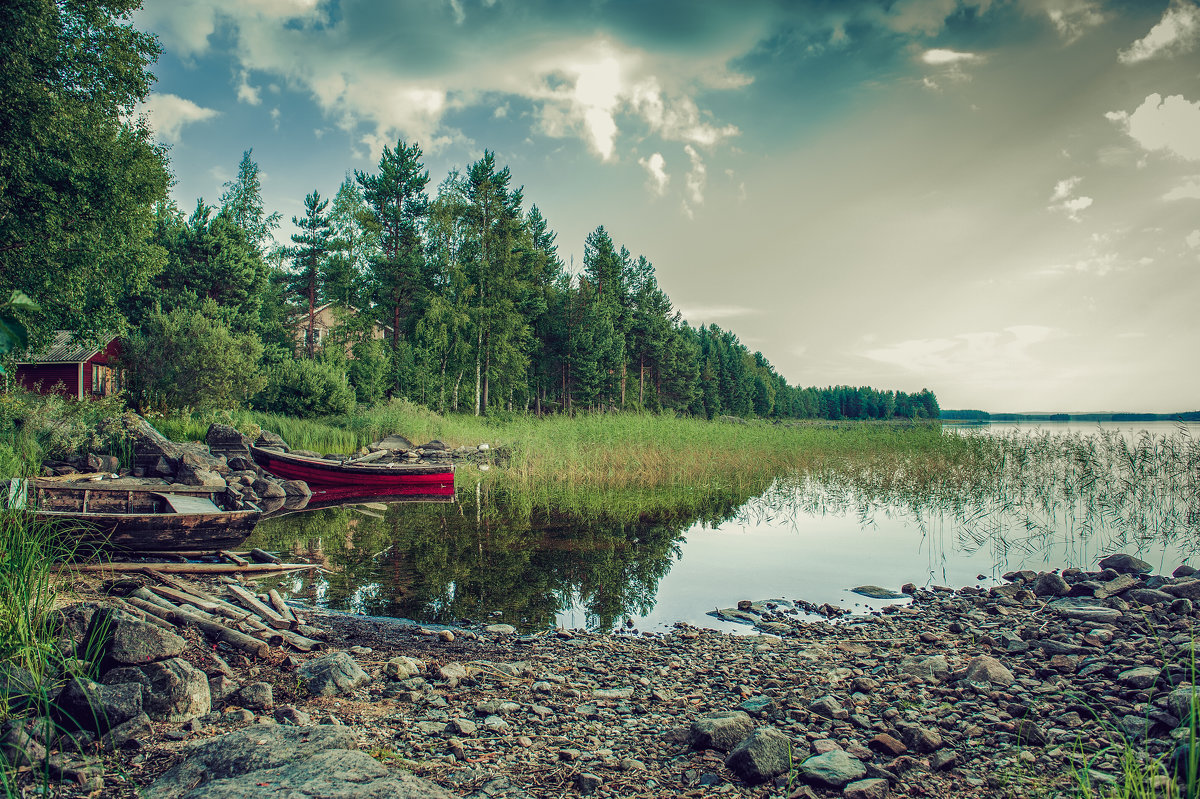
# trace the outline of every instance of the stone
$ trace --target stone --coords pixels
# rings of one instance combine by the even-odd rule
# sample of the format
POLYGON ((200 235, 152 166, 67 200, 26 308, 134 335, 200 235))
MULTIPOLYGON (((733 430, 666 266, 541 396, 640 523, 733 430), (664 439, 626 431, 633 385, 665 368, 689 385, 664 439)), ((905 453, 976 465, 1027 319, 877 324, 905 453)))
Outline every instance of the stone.
POLYGON ((152 733, 151 718, 144 712, 111 729, 100 738, 101 745, 107 751, 114 751, 120 749, 132 749, 141 748, 143 740, 149 737, 152 733))
POLYGON ((755 730, 733 749, 725 761, 727 767, 749 784, 758 784, 788 772, 792 763, 792 743, 785 735, 770 727, 762 727, 755 730))
POLYGON ((1172 573, 1172 577, 1177 578, 1189 577, 1197 573, 1197 570, 1189 565, 1183 564, 1176 568, 1172 573))
POLYGON ((202 467, 187 465, 181 465, 176 473, 175 479, 178 483, 190 486, 222 488, 227 485, 226 480, 216 471, 202 467))
POLYGON ((1138 577, 1128 574, 1121 574, 1106 582, 1102 583, 1093 590, 1093 596, 1098 599, 1105 599, 1119 594, 1130 589, 1141 586, 1143 583, 1138 577))
POLYGON ((601 700, 617 700, 628 699, 632 697, 634 692, 633 688, 622 688, 618 689, 599 689, 592 692, 593 698, 601 700))
POLYGON ((1130 590, 1124 594, 1124 598, 1128 601, 1153 606, 1172 603, 1175 599, 1174 595, 1157 590, 1144 588, 1130 590))
POLYGON ((507 624, 492 624, 484 627, 484 632, 497 635, 516 635, 518 631, 514 626, 507 624))
POLYGON ((1120 553, 1109 556, 1099 561, 1100 569, 1110 569, 1123 574, 1147 574, 1153 571, 1152 565, 1131 555, 1120 553))
POLYGON ((75 728, 101 734, 143 713, 143 686, 135 682, 109 686, 99 684, 80 676, 68 683, 58 698, 56 711, 61 720, 70 722, 75 728))
POLYGON ((34 737, 20 720, 10 719, 0 726, 0 768, 5 764, 12 767, 29 766, 45 762, 47 755, 46 747, 34 737))
POLYGON ((872 778, 853 782, 845 786, 843 793, 843 799, 883 799, 887 797, 889 784, 887 779, 879 778, 872 778))
POLYGON ((279 482, 279 485, 288 499, 294 499, 298 498, 306 501, 311 499, 312 493, 306 482, 299 480, 287 480, 279 482))
POLYGON ((264 500, 269 499, 276 499, 281 500, 286 499, 286 493, 283 487, 275 481, 260 477, 255 479, 252 485, 253 491, 264 500))
POLYGON ((305 726, 311 724, 311 717, 309 713, 300 710, 290 705, 283 705, 275 708, 273 716, 278 723, 299 726, 305 726))
POLYGON ((435 784, 402 771, 390 771, 357 747, 352 730, 338 726, 292 727, 256 726, 192 744, 185 751, 185 759, 150 785, 145 794, 160 799, 240 799, 244 797, 312 798, 401 799, 452 799, 452 795, 435 784))
POLYGON ((1193 613, 1194 609, 1193 600, 1185 598, 1180 598, 1174 600, 1169 607, 1170 612, 1177 615, 1189 615, 1193 613))
POLYGON ((589 795, 596 792, 603 784, 603 779, 597 775, 589 772, 583 772, 576 775, 574 782, 577 790, 584 795, 589 795))
POLYGON ((907 746, 902 742, 893 736, 887 733, 879 733, 868 742, 868 746, 873 750, 894 757, 907 753, 907 746))
POLYGON ((901 599, 907 596, 903 593, 898 593, 882 587, 874 585, 863 585, 852 589, 852 592, 871 598, 883 600, 888 599, 901 599))
POLYGON ((280 436, 264 429, 257 438, 254 443, 255 447, 279 449, 284 452, 288 452, 290 448, 280 436))
POLYGON ((231 700, 236 704, 248 709, 260 711, 272 710, 274 706, 272 685, 262 681, 249 684, 238 690, 231 700))
POLYGON ((205 441, 210 451, 215 455, 223 455, 227 457, 234 455, 249 456, 249 439, 232 426, 214 422, 210 426, 205 437, 205 441))
POLYGON ((815 700, 809 704, 809 710, 814 713, 818 714, 827 718, 843 720, 849 717, 849 713, 841 703, 832 696, 826 695, 815 700))
POLYGON ((419 661, 410 657, 403 656, 393 658, 385 663, 384 670, 385 675, 394 680, 405 680, 413 677, 419 675, 423 668, 423 664, 419 661))
POLYGON ((1145 666, 1128 669, 1118 674, 1117 680, 1122 684, 1134 688, 1141 689, 1148 688, 1154 685, 1161 671, 1158 667, 1145 666))
POLYGON ((840 788, 865 776, 868 771, 862 762, 839 749, 810 757, 799 766, 800 777, 806 781, 823 787, 840 788))
POLYGON ((749 715, 742 711, 723 711, 709 714, 693 722, 690 729, 688 742, 695 749, 714 749, 724 752, 729 752, 754 730, 754 725, 749 715))
POLYGON ((935 752, 930 760, 931 768, 935 771, 943 771, 953 768, 957 763, 957 753, 952 750, 946 749, 935 752))
POLYGON ((180 657, 143 665, 138 670, 144 675, 146 682, 143 704, 147 715, 154 720, 178 723, 207 714, 211 709, 211 694, 208 679, 204 673, 180 657))
POLYGON ((469 667, 459 662, 450 662, 438 668, 438 676, 452 687, 456 686, 463 680, 467 679, 472 673, 469 667))
POLYGON ((1016 721, 1015 726, 1015 730, 1021 745, 1041 746, 1045 746, 1049 741, 1047 734, 1036 724, 1030 720, 1022 718, 1016 721))
POLYGON ((216 702, 223 701, 234 693, 238 687, 235 682, 223 674, 220 674, 209 679, 210 702, 216 702))
POLYGON ((1179 582, 1166 584, 1162 587, 1162 591, 1174 597, 1189 599, 1193 601, 1200 600, 1200 580, 1183 580, 1179 582))
POLYGON ((1070 591, 1070 586, 1060 574, 1053 572, 1039 574, 1033 582, 1031 587, 1034 594, 1040 597, 1048 596, 1059 597, 1067 595, 1070 591))
POLYGON ((127 614, 109 609, 100 609, 93 617, 87 637, 89 641, 100 642, 106 659, 110 664, 123 665, 140 665, 176 657, 186 649, 186 642, 181 636, 152 624, 138 620, 127 614))
POLYGON ((905 745, 911 750, 923 754, 932 752, 940 748, 943 744, 942 736, 938 731, 924 727, 914 726, 904 729, 902 735, 905 745))
POLYGON ((1122 612, 1114 608, 1101 607, 1061 606, 1056 608, 1057 612, 1064 617, 1095 623, 1108 623, 1121 619, 1122 612))
POLYGON ((346 652, 337 652, 306 662, 296 671, 310 696, 330 696, 349 693, 370 682, 370 677, 346 652))
POLYGON ((37 700, 41 694, 41 688, 37 679, 33 673, 12 662, 2 662, 0 666, 0 705, 6 708, 10 712, 24 709, 37 700))
POLYGON ((989 656, 977 656, 968 663, 964 679, 973 683, 988 683, 1002 687, 1011 686, 1015 680, 1013 673, 998 660, 989 656))
POLYGON ((94 603, 77 603, 60 609, 54 612, 53 619, 58 630, 58 637, 56 644, 59 652, 66 657, 74 657, 87 640, 93 617, 100 606, 94 603))
POLYGON ((944 680, 949 674, 949 666, 945 657, 940 655, 922 658, 911 658, 902 662, 900 668, 901 673, 936 682, 944 680))

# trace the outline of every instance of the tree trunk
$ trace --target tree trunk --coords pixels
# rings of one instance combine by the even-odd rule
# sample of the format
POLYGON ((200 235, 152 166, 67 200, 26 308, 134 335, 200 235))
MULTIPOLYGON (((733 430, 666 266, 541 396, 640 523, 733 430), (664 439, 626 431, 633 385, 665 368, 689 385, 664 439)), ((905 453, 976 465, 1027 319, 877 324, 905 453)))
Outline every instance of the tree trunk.
POLYGON ((623 359, 621 366, 620 393, 620 407, 623 411, 625 405, 626 397, 627 367, 623 359))
POLYGON ((481 416, 481 407, 482 377, 481 368, 483 331, 481 326, 478 334, 476 355, 475 362, 476 368, 475 391, 475 401, 474 416, 481 416))
POLYGON ((456 380, 454 392, 452 400, 452 410, 457 413, 458 407, 458 398, 462 380, 465 370, 460 369, 456 380))
POLYGON ((489 334, 485 354, 485 359, 483 373, 483 397, 482 402, 485 414, 489 404, 490 366, 490 336, 489 334))
POLYGON ((641 355, 639 361, 639 406, 644 407, 644 373, 645 369, 644 360, 644 355, 641 355))
POLYGON ((309 359, 313 359, 315 352, 314 332, 315 324, 314 317, 315 295, 315 280, 310 282, 308 294, 308 320, 307 343, 307 350, 309 359))

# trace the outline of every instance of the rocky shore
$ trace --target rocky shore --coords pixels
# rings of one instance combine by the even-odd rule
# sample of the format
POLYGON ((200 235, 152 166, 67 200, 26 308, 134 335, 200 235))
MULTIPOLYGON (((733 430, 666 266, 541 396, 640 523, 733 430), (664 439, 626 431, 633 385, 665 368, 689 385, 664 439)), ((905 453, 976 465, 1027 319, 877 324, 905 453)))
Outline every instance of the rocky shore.
MULTIPOLYGON (((743 603, 773 634, 736 636, 681 625, 666 634, 598 634, 561 630, 525 636, 502 624, 479 629, 431 630, 389 621, 303 611, 310 623, 327 631, 324 651, 250 655, 212 642, 190 627, 178 634, 119 615, 102 595, 64 611, 62 647, 96 682, 77 675, 56 692, 51 720, 13 717, 0 728, 0 753, 27 766, 20 779, 27 788, 48 772, 54 795, 185 797, 493 797, 604 796, 971 797, 1076 796, 1081 780, 1101 794, 1125 778, 1125 763, 1163 759, 1167 770, 1152 780, 1162 796, 1186 766, 1193 713, 1194 627, 1200 582, 1186 565, 1170 577, 1150 576, 1150 565, 1128 556, 1111 556, 1096 571, 1018 572, 996 588, 905 588, 912 602, 835 623, 812 621, 784 602, 743 603)), ((26 688, 12 669, 0 683, 11 707, 20 709, 26 688)))

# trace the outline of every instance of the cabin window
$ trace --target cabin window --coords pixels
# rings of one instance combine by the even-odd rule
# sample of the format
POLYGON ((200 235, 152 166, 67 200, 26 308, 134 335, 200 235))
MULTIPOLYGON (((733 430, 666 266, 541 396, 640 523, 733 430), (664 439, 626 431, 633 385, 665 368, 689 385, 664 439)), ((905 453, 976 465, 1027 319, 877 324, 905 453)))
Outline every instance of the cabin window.
POLYGON ((99 396, 108 396, 111 392, 111 376, 109 367, 101 364, 92 364, 92 377, 91 390, 92 394, 99 396))

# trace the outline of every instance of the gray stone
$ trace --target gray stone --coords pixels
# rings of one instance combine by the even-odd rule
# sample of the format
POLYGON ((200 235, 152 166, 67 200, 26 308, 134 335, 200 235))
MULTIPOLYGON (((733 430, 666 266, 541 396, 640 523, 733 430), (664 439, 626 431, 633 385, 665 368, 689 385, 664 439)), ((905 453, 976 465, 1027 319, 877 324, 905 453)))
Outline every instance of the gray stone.
POLYGON ((514 626, 507 624, 492 624, 485 627, 483 632, 500 635, 516 635, 518 631, 514 626))
POLYGON ((939 655, 915 659, 908 659, 902 662, 900 668, 901 673, 937 682, 946 679, 950 671, 946 657, 939 655))
POLYGON ((140 748, 144 739, 148 738, 152 733, 151 718, 143 712, 134 717, 111 729, 107 733, 100 737, 101 744, 106 751, 112 751, 120 749, 133 749, 140 748))
POLYGON ((81 677, 72 680, 64 689, 57 700, 57 712, 60 718, 73 724, 75 728, 101 734, 143 713, 143 686, 134 682, 110 686, 102 685, 81 677))
POLYGON ((576 775, 574 780, 576 789, 583 795, 589 795, 596 792, 603 784, 603 779, 597 775, 589 772, 583 772, 576 775))
POLYGON ((186 648, 186 641, 178 635, 155 625, 138 620, 124 613, 103 609, 94 614, 88 636, 89 641, 103 641, 103 650, 107 660, 115 665, 140 665, 179 656, 186 648))
POLYGON ((731 751, 725 762, 727 767, 748 783, 754 784, 762 783, 789 771, 792 761, 792 742, 784 735, 771 727, 763 727, 755 730, 731 751))
POLYGON ((921 754, 933 752, 943 746, 943 740, 939 731, 923 727, 914 726, 903 729, 902 736, 907 748, 921 754))
POLYGON ((852 589, 852 593, 856 593, 870 598, 883 600, 888 599, 901 599, 906 598, 906 594, 898 593, 882 587, 874 585, 863 585, 852 589))
POLYGON ((1193 613, 1194 607, 1192 599, 1184 598, 1174 599, 1169 608, 1170 612, 1177 615, 1189 615, 1193 613))
POLYGON ((237 684, 227 676, 220 674, 213 677, 208 680, 210 693, 210 702, 216 702, 223 701, 233 694, 238 688, 237 684))
POLYGON ((1128 574, 1122 574, 1106 582, 1102 583, 1094 589, 1093 596, 1098 599, 1105 599, 1119 594, 1130 589, 1143 586, 1143 582, 1135 576, 1128 574))
POLYGON ((1149 688, 1155 684, 1161 671, 1158 667, 1145 666, 1128 669, 1120 673, 1117 678, 1119 682, 1130 687, 1138 689, 1149 688))
POLYGON ((1115 621, 1123 615, 1118 609, 1103 607, 1094 607, 1072 606, 1057 606, 1056 611, 1064 617, 1095 623, 1106 623, 1115 621))
POLYGON ((7 708, 10 712, 24 709, 41 695, 41 688, 37 679, 33 673, 11 662, 0 663, 0 704, 7 708))
POLYGON ((304 663, 297 671, 309 694, 313 696, 328 696, 349 693, 371 681, 369 676, 346 652, 336 652, 304 663))
POLYGON ((870 778, 848 784, 843 791, 843 799, 883 799, 887 796, 889 784, 887 779, 879 778, 870 778))
POLYGON ((818 698, 811 702, 808 709, 812 712, 828 718, 843 720, 847 718, 849 714, 841 702, 832 696, 828 695, 818 698))
POLYGON ((1019 742, 1023 745, 1040 746, 1046 745, 1049 741, 1047 734, 1036 724, 1028 719, 1023 718, 1016 721, 1015 725, 1019 742))
POLYGON ((390 678, 396 680, 406 680, 412 677, 419 675, 423 668, 423 664, 419 661, 410 657, 402 656, 393 658, 385 663, 384 670, 385 675, 390 678))
POLYGON ((1070 590, 1070 586, 1060 574, 1053 572, 1048 572, 1039 575, 1033 582, 1031 588, 1035 595, 1041 597, 1051 596, 1058 597, 1067 595, 1070 590))
POLYGON ((300 710, 289 705, 275 707, 273 715, 276 721, 281 724, 288 724, 296 726, 305 726, 311 724, 311 717, 309 713, 300 710))
POLYGON ((35 738, 20 720, 10 719, 0 726, 0 768, 5 764, 12 767, 28 766, 45 762, 47 755, 46 747, 35 738))
POLYGON ((1098 562, 1101 569, 1112 569, 1117 572, 1125 574, 1147 574, 1153 571, 1152 565, 1131 555, 1119 553, 1108 556, 1098 562))
POLYGON ((233 702, 247 709, 262 711, 270 710, 274 707, 272 686, 268 683, 259 681, 249 684, 240 689, 233 697, 233 702))
POLYGON ((714 749, 724 752, 729 752, 748 735, 753 731, 754 725, 749 715, 742 711, 722 711, 709 714, 693 722, 689 734, 689 744, 695 749, 714 749))
POLYGON ((211 696, 208 679, 204 673, 180 657, 148 664, 139 668, 146 681, 143 704, 146 712, 152 719, 176 723, 182 722, 207 714, 211 709, 211 696))
POLYGON ((594 699, 605 700, 615 700, 628 699, 632 697, 634 693, 633 688, 621 688, 619 689, 600 689, 593 691, 592 695, 594 699))
POLYGON ((1128 601, 1153 606, 1172 603, 1176 598, 1170 594, 1158 590, 1143 588, 1130 590, 1124 594, 1124 598, 1128 601))
POLYGON ((1200 600, 1200 580, 1183 580, 1179 582, 1166 584, 1162 587, 1162 591, 1174 597, 1181 598, 1185 598, 1194 601, 1200 600))
POLYGON ((280 436, 267 430, 263 430, 254 442, 255 446, 263 448, 273 448, 288 452, 290 448, 280 436))
POLYGON ((256 726, 194 744, 185 751, 185 759, 149 786, 146 794, 161 799, 241 799, 252 796, 286 799, 452 799, 452 795, 434 784, 403 772, 392 772, 365 753, 357 750, 352 731, 344 727, 326 726, 299 728, 282 726, 264 727, 256 726))
POLYGON ((1015 678, 1011 671, 998 660, 989 656, 977 656, 968 663, 964 680, 975 683, 988 683, 1002 687, 1007 687, 1013 684, 1015 678))
POLYGON ((263 499, 276 499, 281 500, 286 498, 286 493, 283 487, 277 482, 260 477, 254 480, 252 487, 254 492, 263 499))
POLYGON ((799 767, 800 775, 805 781, 829 788, 840 788, 865 776, 868 771, 862 762, 841 750, 834 750, 806 759, 799 767))

